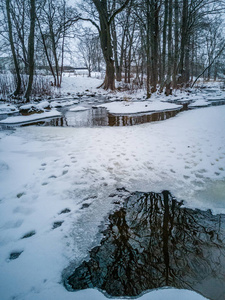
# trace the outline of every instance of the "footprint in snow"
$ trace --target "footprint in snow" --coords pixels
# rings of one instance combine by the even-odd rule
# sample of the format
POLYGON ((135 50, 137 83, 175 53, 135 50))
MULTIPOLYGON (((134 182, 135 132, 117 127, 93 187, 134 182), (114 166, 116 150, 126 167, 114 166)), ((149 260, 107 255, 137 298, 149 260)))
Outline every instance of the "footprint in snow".
POLYGON ((9 258, 9 260, 14 260, 18 258, 23 252, 24 251, 14 251, 16 252, 11 252, 9 258))
POLYGON ((62 176, 68 173, 68 170, 64 170, 62 173, 62 176))
POLYGON ((71 212, 71 210, 67 208, 63 209, 59 214, 59 215, 62 214, 63 214, 71 212))
POLYGON ((88 203, 84 203, 81 208, 82 209, 88 208, 91 204, 88 203))
POLYGON ((17 198, 20 198, 25 195, 25 192, 22 192, 17 194, 17 198))
POLYGON ((29 238, 36 234, 36 232, 37 231, 33 230, 29 232, 22 236, 24 237, 20 238, 23 239, 29 238))
POLYGON ((52 229, 55 229, 59 227, 63 224, 64 221, 57 221, 53 223, 52 229))

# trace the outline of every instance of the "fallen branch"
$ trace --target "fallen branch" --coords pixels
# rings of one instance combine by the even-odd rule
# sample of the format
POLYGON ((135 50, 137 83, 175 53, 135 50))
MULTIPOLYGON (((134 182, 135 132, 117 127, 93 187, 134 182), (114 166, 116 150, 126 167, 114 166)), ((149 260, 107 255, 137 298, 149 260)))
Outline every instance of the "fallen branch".
POLYGON ((201 74, 199 74, 191 86, 192 89, 193 87, 199 78, 212 66, 215 61, 222 53, 225 48, 225 42, 224 44, 217 54, 213 59, 211 63, 207 66, 201 74))

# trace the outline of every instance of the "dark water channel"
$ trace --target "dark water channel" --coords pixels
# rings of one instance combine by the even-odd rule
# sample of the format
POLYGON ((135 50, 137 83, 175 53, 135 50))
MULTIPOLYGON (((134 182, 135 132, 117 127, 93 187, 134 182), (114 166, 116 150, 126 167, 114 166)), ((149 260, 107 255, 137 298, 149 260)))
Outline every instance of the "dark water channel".
POLYGON ((58 118, 48 119, 32 123, 34 125, 49 126, 72 127, 86 127, 109 126, 128 126, 146 123, 163 120, 173 117, 179 112, 179 110, 159 112, 141 114, 119 115, 115 115, 111 114, 104 108, 91 108, 87 110, 74 112, 70 111, 63 111, 63 116, 58 118))
POLYGON ((104 237, 99 245, 90 251, 90 259, 75 267, 73 272, 67 279, 66 283, 69 288, 76 290, 96 287, 108 296, 138 296, 147 290, 167 286, 192 290, 197 292, 210 299, 225 300, 225 215, 212 215, 211 211, 204 211, 185 208, 182 203, 175 200, 168 191, 160 193, 146 193, 136 192, 129 195, 124 201, 123 206, 109 216, 108 220, 109 224, 107 228, 103 233, 104 237))

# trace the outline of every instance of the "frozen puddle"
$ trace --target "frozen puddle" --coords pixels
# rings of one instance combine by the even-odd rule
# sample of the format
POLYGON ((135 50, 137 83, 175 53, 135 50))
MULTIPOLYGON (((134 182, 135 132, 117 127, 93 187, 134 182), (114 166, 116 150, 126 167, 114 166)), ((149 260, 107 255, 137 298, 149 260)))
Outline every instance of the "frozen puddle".
POLYGON ((118 205, 117 211, 109 215, 107 229, 103 231, 103 236, 100 245, 90 250, 90 259, 75 267, 66 282, 67 288, 75 290, 97 288, 110 296, 118 297, 131 296, 138 296, 147 290, 167 286, 174 287, 180 289, 187 289, 195 291, 210 299, 219 300, 224 299, 225 291, 224 281, 225 273, 225 215, 212 215, 210 210, 204 211, 185 208, 181 202, 177 202, 167 190, 160 193, 147 193, 135 192, 126 197, 124 204, 120 206, 121 195, 114 195, 115 201, 118 205))

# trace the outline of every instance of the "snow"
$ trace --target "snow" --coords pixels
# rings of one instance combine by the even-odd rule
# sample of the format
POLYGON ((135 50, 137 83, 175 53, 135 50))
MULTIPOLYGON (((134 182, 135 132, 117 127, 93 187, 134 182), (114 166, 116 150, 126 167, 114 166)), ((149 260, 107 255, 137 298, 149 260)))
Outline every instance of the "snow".
POLYGON ((69 109, 69 111, 75 112, 80 111, 88 110, 89 108, 88 107, 78 106, 79 107, 74 107, 69 109))
POLYGON ((10 114, 15 113, 19 111, 16 106, 12 105, 13 104, 3 103, 5 104, 0 104, 0 115, 3 114, 10 114))
MULTIPOLYGON (((164 121, 128 127, 75 128, 43 127, 22 127, 12 131, 0 131, 0 226, 1 230, 0 243, 0 289, 1 299, 8 300, 13 298, 18 300, 105 299, 104 295, 94 289, 72 293, 67 291, 62 284, 62 271, 73 261, 80 263, 87 255, 89 250, 100 241, 99 226, 107 214, 114 206, 109 195, 119 187, 125 187, 131 191, 155 191, 170 190, 178 200, 184 199, 187 206, 205 209, 211 208, 214 213, 225 212, 224 196, 225 176, 225 106, 209 107, 180 113, 175 117, 164 121), (9 260, 10 254, 17 251, 23 251, 17 259, 9 260), (22 239, 23 235, 35 230, 34 236, 22 239), (53 229, 54 222, 63 222, 60 227, 53 229), (83 203, 91 203, 87 209, 80 209, 83 203), (212 187, 210 197, 205 197, 210 186, 212 187), (60 213, 67 208, 69 213, 60 213), (215 186, 220 188, 218 197, 218 190, 215 186)), ((182 290, 168 289, 149 292, 139 299, 204 299, 195 293, 182 290)))
POLYGON ((199 101, 195 101, 194 103, 189 104, 189 108, 202 107, 206 107, 210 105, 210 103, 208 101, 204 100, 197 100, 199 101))
MULTIPOLYGON (((83 290, 78 292, 70 293, 65 294, 65 292, 57 286, 52 286, 51 291, 46 289, 43 293, 39 294, 35 294, 32 300, 54 300, 58 299, 69 300, 77 299, 82 300, 103 300, 108 299, 101 293, 98 290, 94 289, 83 290)), ((174 299, 181 300, 179 299, 186 300, 202 300, 207 299, 202 296, 194 292, 169 288, 164 288, 166 289, 157 290, 149 292, 138 298, 138 299, 143 300, 176 300, 174 299)), ((121 298, 110 298, 113 299, 119 299, 124 300, 130 298, 125 298, 119 297, 121 298)))
POLYGON ((36 107, 38 109, 44 109, 49 107, 50 103, 47 101, 41 101, 41 102, 37 104, 33 104, 33 103, 20 106, 20 109, 26 110, 33 109, 31 108, 36 107))
MULTIPOLYGON (((76 292, 69 292, 63 287, 62 271, 73 262, 78 264, 87 257, 89 250, 100 242, 99 226, 114 205, 109 195, 119 187, 124 187, 130 191, 160 192, 165 189, 170 191, 179 200, 185 200, 185 206, 203 209, 212 209, 213 213, 225 213, 225 106, 215 106, 182 112, 175 117, 164 121, 128 127, 112 127, 84 128, 38 127, 32 126, 0 131, 0 294, 2 300, 63 300, 98 300, 107 298, 95 288, 76 292), (18 259, 10 260, 10 253, 22 252, 18 259), (84 203, 91 204, 87 209, 80 209, 84 203), (63 222, 60 227, 54 228, 55 222, 63 222), (32 232, 36 234, 28 238, 21 238, 32 232), (68 213, 62 213, 66 208, 68 213)), ((181 106, 161 101, 195 101, 193 107, 207 104, 212 97, 205 92, 187 95, 179 92, 171 97, 164 97, 156 94, 152 96, 151 101, 142 101, 144 92, 129 94, 125 92, 112 94, 100 91, 113 102, 103 106, 115 113, 133 113, 172 109, 180 109, 181 106), (128 99, 129 101, 114 101, 128 99)), ((64 77, 62 93, 77 93, 89 95, 101 93, 97 88, 103 80, 95 78, 78 77, 64 77)), ((191 291, 167 288, 147 292, 139 298, 143 300, 157 300, 166 299, 199 300, 205 298, 191 291)), ((61 115, 58 111, 52 110, 43 114, 9 117, 0 124, 18 124, 61 115)), ((78 104, 78 100, 61 98, 50 102, 51 106, 78 104)), ((86 106, 78 106, 69 109, 75 113, 86 106)), ((0 106, 0 111, 8 112, 8 107, 0 106)), ((48 101, 39 105, 44 108, 48 101)))
POLYGON ((162 102, 139 101, 136 102, 122 101, 124 102, 114 102, 103 104, 98 105, 98 107, 105 107, 110 113, 115 114, 131 114, 147 112, 163 111, 168 110, 178 110, 182 108, 182 106, 174 104, 162 102))
POLYGON ((46 111, 42 113, 29 115, 27 116, 18 116, 8 117, 5 119, 0 121, 0 124, 11 124, 28 123, 32 121, 42 120, 43 119, 60 116, 62 114, 56 110, 52 110, 50 111, 46 111))
POLYGON ((86 76, 74 76, 69 75, 71 76, 64 76, 63 78, 61 92, 63 94, 67 93, 68 94, 80 93, 81 94, 86 92, 91 93, 103 93, 103 91, 100 92, 98 88, 97 87, 101 85, 103 80, 104 79, 92 77, 90 78, 89 78, 86 76))
POLYGON ((64 100, 66 99, 61 100, 57 99, 58 100, 51 101, 51 107, 62 107, 69 106, 74 104, 78 104, 79 102, 80 101, 75 99, 64 100))

